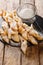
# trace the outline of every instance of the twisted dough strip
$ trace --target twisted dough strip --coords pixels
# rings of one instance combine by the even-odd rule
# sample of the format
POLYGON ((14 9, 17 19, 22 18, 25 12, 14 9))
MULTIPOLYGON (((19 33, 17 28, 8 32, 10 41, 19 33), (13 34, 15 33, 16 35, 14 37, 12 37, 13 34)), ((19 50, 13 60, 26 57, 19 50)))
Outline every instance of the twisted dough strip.
MULTIPOLYGON (((33 27, 32 25, 30 26, 27 25, 28 25, 22 22, 22 20, 17 16, 16 11, 13 11, 13 12, 7 12, 8 11, 2 10, 2 12, 0 13, 0 16, 2 16, 5 21, 3 21, 3 23, 2 23, 2 27, 5 33, 6 32, 6 34, 9 40, 12 38, 15 41, 19 42, 20 39, 19 39, 19 35, 21 35, 26 40, 30 41, 32 44, 38 44, 37 40, 43 40, 43 36, 40 35, 33 27), (3 24, 4 22, 5 24, 3 24), (15 34, 15 33, 17 33, 15 34), (36 40, 36 39, 38 39, 36 40), (36 39, 35 39, 36 38, 36 39)), ((2 33, 1 33, 2 34, 2 33)))

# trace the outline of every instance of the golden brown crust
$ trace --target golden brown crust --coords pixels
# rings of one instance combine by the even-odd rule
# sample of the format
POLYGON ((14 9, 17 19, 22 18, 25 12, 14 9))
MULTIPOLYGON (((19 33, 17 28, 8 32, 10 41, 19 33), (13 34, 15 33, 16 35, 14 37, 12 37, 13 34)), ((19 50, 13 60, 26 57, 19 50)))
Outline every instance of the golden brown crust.
POLYGON ((39 44, 38 43, 36 39, 32 36, 31 37, 28 33, 28 41, 35 45, 39 44))
POLYGON ((22 22, 22 20, 17 16, 17 14, 16 14, 16 10, 13 11, 13 12, 8 12, 4 10, 0 10, 1 13, 0 15, 2 15, 3 18, 5 20, 4 22, 5 22, 5 24, 2 24, 2 29, 3 29, 3 31, 2 30, 0 30, 1 31, 0 34, 2 34, 2 35, 7 35, 10 40, 12 38, 15 41, 19 42, 19 34, 21 34, 21 35, 26 40, 30 41, 32 44, 38 44, 38 42, 36 41, 36 39, 38 40, 43 40, 43 36, 40 35, 38 32, 33 28, 33 25, 29 26, 26 24, 22 22), (3 31, 5 31, 3 32, 3 31), (36 38, 36 39, 35 38, 36 38))
POLYGON ((43 40, 43 35, 41 36, 37 31, 33 29, 34 30, 30 30, 29 34, 33 36, 38 40, 43 40))

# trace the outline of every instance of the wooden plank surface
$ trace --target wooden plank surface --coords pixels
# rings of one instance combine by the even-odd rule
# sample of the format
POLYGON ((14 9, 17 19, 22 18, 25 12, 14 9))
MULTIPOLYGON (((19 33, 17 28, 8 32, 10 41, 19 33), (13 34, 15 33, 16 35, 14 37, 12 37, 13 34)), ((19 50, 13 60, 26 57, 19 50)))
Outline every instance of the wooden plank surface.
POLYGON ((2 65, 3 55, 3 45, 0 41, 0 65, 2 65))
POLYGON ((4 61, 4 65, 20 65, 20 49, 15 47, 7 46, 5 48, 5 54, 4 61))
POLYGON ((27 56, 23 55, 22 56, 22 65, 39 65, 39 61, 38 54, 38 47, 36 46, 34 47, 29 47, 28 50, 27 56))
POLYGON ((25 3, 29 3, 34 4, 34 0, 21 0, 21 4, 25 3))
POLYGON ((35 0, 35 4, 37 9, 37 14, 41 16, 42 18, 43 16, 43 0, 35 0))
POLYGON ((41 43, 40 44, 39 48, 40 52, 40 65, 43 65, 43 42, 41 43))
POLYGON ((4 9, 8 11, 11 11, 15 9, 19 6, 19 0, 0 0, 0 8, 4 9))
MULTIPOLYGON (((33 47, 29 47, 28 49, 27 56, 25 56, 22 52, 22 56, 20 50, 20 49, 15 47, 7 46, 5 47, 5 51, 4 64, 3 65, 43 65, 43 47, 41 45, 39 50, 38 47, 38 46, 33 47), (40 53, 39 55, 39 51, 40 49, 40 53), (40 57, 40 58, 39 59, 39 57, 40 57), (39 61, 40 61, 40 62, 39 63, 39 61), (20 64, 20 62, 21 62, 21 63, 20 64)), ((0 0, 0 8, 6 9, 7 11, 11 11, 19 6, 19 0, 0 0)), ((43 18, 43 0, 35 0, 36 8, 37 6, 37 11, 38 15, 42 16, 43 18)), ((3 56, 3 44, 0 44, 0 65, 2 65, 3 56)), ((34 0, 22 0, 22 5, 25 1, 26 2, 34 4, 34 0)))

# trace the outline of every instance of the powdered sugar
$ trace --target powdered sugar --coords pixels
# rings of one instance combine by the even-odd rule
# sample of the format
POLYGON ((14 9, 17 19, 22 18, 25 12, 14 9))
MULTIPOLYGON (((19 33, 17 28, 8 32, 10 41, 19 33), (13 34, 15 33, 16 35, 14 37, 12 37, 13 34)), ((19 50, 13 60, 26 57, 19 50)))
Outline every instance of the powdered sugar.
POLYGON ((25 19, 30 18, 34 16, 34 11, 32 9, 28 8, 23 8, 25 9, 20 9, 22 10, 18 13, 20 17, 25 19))

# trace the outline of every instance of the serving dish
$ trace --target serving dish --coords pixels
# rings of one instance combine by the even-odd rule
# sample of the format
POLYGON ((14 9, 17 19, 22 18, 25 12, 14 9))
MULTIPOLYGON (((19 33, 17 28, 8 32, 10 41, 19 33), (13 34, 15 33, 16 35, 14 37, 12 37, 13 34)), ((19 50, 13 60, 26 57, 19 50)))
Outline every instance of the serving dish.
MULTIPOLYGON (((37 15, 36 14, 36 19, 34 23, 33 24, 36 29, 42 34, 43 34, 43 18, 37 15), (36 22, 37 22, 37 23, 36 24, 36 22)), ((22 42, 18 43, 15 42, 11 40, 10 39, 9 43, 7 43, 1 39, 1 38, 0 36, 0 41, 4 44, 11 45, 9 46, 16 47, 20 47, 21 46, 20 43, 22 42)), ((3 22, 3 18, 0 17, 0 29, 1 27, 1 23, 3 22)), ((34 45, 28 42, 28 46, 34 46, 34 45)), ((40 43, 42 41, 38 41, 40 45, 40 43)))

